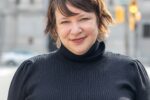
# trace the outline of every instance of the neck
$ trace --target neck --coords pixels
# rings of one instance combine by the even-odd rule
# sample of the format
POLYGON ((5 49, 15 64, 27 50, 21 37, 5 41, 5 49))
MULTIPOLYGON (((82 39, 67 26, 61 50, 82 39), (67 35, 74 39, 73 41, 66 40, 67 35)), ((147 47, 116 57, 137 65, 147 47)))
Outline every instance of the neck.
POLYGON ((63 55, 66 59, 78 62, 84 62, 97 60, 98 58, 102 56, 105 50, 105 45, 103 41, 102 42, 96 41, 93 45, 89 50, 89 52, 88 50, 85 54, 81 55, 76 55, 71 52, 66 48, 65 49, 64 45, 61 45, 61 46, 58 51, 59 52, 63 55))

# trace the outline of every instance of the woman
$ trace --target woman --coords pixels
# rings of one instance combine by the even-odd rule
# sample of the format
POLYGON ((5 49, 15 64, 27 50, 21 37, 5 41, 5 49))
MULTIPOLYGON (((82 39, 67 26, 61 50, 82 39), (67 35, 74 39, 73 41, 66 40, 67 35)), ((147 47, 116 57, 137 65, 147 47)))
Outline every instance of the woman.
POLYGON ((55 52, 48 54, 42 55, 29 59, 22 63, 22 64, 17 71, 12 81, 9 92, 8 100, 149 100, 150 84, 148 76, 142 64, 138 60, 134 60, 128 57, 122 55, 116 54, 109 52, 105 52, 105 45, 103 41, 106 38, 108 29, 107 28, 113 21, 111 16, 107 10, 104 4, 103 0, 50 0, 48 11, 48 21, 46 29, 56 41, 58 45, 59 49, 55 52))

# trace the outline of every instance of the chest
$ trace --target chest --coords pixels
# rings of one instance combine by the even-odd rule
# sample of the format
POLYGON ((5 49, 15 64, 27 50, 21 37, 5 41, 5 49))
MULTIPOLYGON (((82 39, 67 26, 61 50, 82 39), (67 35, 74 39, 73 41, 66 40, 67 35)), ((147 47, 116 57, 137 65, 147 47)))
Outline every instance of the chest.
POLYGON ((49 75, 47 76, 43 75, 38 82, 30 85, 28 90, 30 90, 30 94, 27 96, 27 100, 134 100, 134 92, 132 91, 132 87, 130 82, 128 80, 122 79, 125 77, 115 77, 105 72, 102 72, 95 70, 91 71, 83 71, 85 72, 79 71, 70 71, 69 73, 63 72, 58 73, 60 74, 54 73, 47 74, 49 75))

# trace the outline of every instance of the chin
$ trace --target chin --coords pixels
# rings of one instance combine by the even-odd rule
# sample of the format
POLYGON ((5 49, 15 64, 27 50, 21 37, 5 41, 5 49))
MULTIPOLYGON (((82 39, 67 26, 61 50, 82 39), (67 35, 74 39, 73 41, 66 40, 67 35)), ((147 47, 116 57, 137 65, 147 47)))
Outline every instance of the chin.
POLYGON ((75 51, 74 54, 78 55, 82 55, 86 53, 88 51, 86 50, 77 50, 79 51, 75 51))

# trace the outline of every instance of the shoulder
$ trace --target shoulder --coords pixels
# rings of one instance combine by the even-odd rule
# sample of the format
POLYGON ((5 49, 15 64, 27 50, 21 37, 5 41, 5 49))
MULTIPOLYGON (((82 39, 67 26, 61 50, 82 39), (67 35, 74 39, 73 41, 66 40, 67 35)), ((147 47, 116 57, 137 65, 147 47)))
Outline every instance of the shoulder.
POLYGON ((128 56, 117 53, 109 52, 105 52, 104 54, 104 58, 108 60, 110 62, 116 63, 120 63, 125 64, 134 62, 134 59, 128 56))
POLYGON ((30 58, 24 61, 22 64, 26 63, 35 64, 41 64, 39 63, 43 64, 42 63, 56 59, 57 59, 57 52, 55 51, 53 52, 48 53, 44 54, 41 54, 30 58))
POLYGON ((50 52, 52 53, 43 54, 32 57, 28 59, 23 62, 22 63, 17 70, 17 72, 20 72, 25 71, 27 73, 29 71, 36 71, 36 68, 37 70, 39 66, 43 66, 52 60, 55 60, 53 59, 56 55, 55 52, 50 52))
POLYGON ((129 72, 134 72, 140 70, 138 69, 143 70, 144 73, 145 71, 144 72, 145 69, 142 63, 137 59, 132 58, 128 56, 116 53, 108 52, 107 51, 104 55, 104 57, 109 64, 116 68, 121 69, 119 68, 126 70, 131 71, 129 72))
POLYGON ((36 84, 39 80, 41 73, 44 70, 38 69, 43 67, 43 65, 42 64, 47 60, 53 56, 55 55, 55 53, 52 53, 48 54, 44 54, 33 57, 26 60, 20 65, 15 73, 11 82, 10 88, 9 91, 9 99, 18 100, 25 100, 23 99, 25 95, 24 95, 28 89, 29 84, 34 83, 32 82, 36 82, 36 84), (39 67, 39 63, 40 65, 42 67, 39 67), (37 78, 39 79, 36 79, 37 78))
POLYGON ((145 99, 143 100, 149 100, 148 98, 150 91, 150 80, 148 75, 146 71, 144 66, 143 65, 138 59, 134 59, 128 56, 123 55, 110 52, 106 52, 104 55, 104 58, 107 59, 107 63, 109 64, 111 71, 113 70, 116 75, 120 76, 122 76, 120 75, 125 76, 126 80, 127 79, 132 83, 133 83, 136 89, 137 94, 137 98, 139 98, 139 100, 145 99))
POLYGON ((144 77, 148 77, 147 73, 144 66, 138 59, 134 59, 128 56, 116 53, 108 52, 107 51, 104 55, 104 58, 108 60, 106 61, 114 68, 124 70, 126 72, 130 73, 136 77, 139 75, 144 75, 144 77))
POLYGON ((34 64, 34 63, 43 62, 47 60, 51 59, 56 56, 56 52, 50 52, 50 53, 38 55, 30 58, 23 62, 30 62, 34 64))

